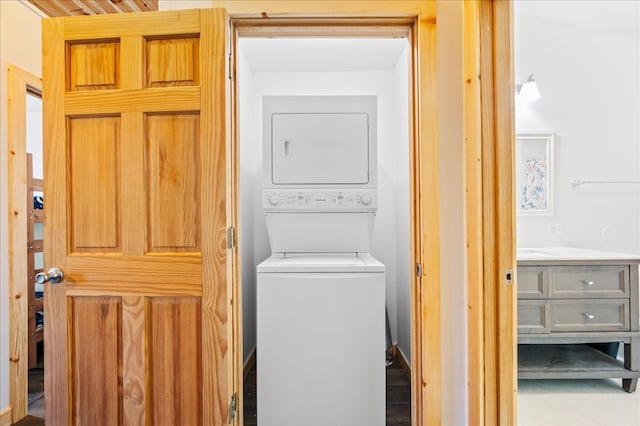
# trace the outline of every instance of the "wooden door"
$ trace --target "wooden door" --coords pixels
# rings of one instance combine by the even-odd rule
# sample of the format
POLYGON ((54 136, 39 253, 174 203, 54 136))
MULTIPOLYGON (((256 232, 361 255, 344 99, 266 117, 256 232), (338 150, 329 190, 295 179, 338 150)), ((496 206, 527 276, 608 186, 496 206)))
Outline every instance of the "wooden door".
POLYGON ((47 19, 43 24, 44 142, 47 218, 45 232, 46 268, 59 267, 66 276, 60 284, 46 284, 46 420, 48 424, 119 425, 165 424, 170 425, 220 425, 228 423, 228 407, 235 385, 234 362, 239 343, 233 339, 234 299, 231 292, 236 252, 227 248, 227 227, 235 222, 234 214, 227 206, 232 171, 227 156, 230 135, 229 92, 227 73, 229 23, 224 9, 47 19))

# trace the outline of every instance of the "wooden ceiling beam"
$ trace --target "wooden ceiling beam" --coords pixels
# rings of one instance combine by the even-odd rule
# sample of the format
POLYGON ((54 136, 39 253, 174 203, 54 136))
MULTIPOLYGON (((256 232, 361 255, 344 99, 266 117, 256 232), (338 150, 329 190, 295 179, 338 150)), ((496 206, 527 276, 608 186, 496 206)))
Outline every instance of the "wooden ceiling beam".
POLYGON ((156 0, 131 0, 132 6, 132 8, 134 4, 136 8, 137 6, 137 11, 145 12, 146 11, 154 11, 158 10, 158 1, 156 0))
POLYGON ((51 17, 62 16, 71 16, 72 14, 66 6, 62 2, 42 0, 27 0, 47 15, 51 17))
POLYGON ((85 6, 86 8, 90 10, 92 14, 105 14, 107 13, 97 2, 93 1, 81 1, 85 6))
POLYGON ((120 13, 158 11, 158 0, 27 0, 32 4, 48 16, 52 17, 82 15, 90 15, 120 13))

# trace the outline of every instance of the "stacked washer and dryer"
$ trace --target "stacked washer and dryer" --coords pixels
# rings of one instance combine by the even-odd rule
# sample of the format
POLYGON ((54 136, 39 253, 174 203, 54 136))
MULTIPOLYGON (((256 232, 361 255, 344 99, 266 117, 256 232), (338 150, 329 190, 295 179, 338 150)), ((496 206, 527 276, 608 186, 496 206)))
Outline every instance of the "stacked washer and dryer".
POLYGON ((377 204, 377 100, 375 96, 265 96, 263 103, 263 160, 264 176, 263 203, 272 255, 257 267, 257 380, 258 424, 266 426, 385 425, 385 266, 368 254, 377 204))

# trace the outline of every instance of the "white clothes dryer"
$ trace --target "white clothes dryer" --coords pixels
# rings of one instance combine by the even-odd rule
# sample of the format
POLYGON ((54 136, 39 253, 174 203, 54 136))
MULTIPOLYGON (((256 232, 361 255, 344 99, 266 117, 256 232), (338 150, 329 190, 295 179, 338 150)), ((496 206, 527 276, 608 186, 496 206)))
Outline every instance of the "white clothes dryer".
POLYGON ((257 380, 258 424, 262 426, 376 426, 385 424, 385 266, 368 254, 377 203, 377 99, 373 96, 266 96, 263 103, 263 204, 272 256, 257 266, 257 380))

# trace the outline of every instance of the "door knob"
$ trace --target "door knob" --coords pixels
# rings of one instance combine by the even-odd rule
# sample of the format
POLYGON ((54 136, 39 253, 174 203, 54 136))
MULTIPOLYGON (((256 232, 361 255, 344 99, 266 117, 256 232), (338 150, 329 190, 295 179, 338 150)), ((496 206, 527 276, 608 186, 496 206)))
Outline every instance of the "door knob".
POLYGON ((55 267, 50 269, 47 273, 41 272, 37 274, 35 278, 37 283, 42 284, 47 283, 45 282, 50 282, 54 284, 61 282, 64 277, 63 271, 55 267))

